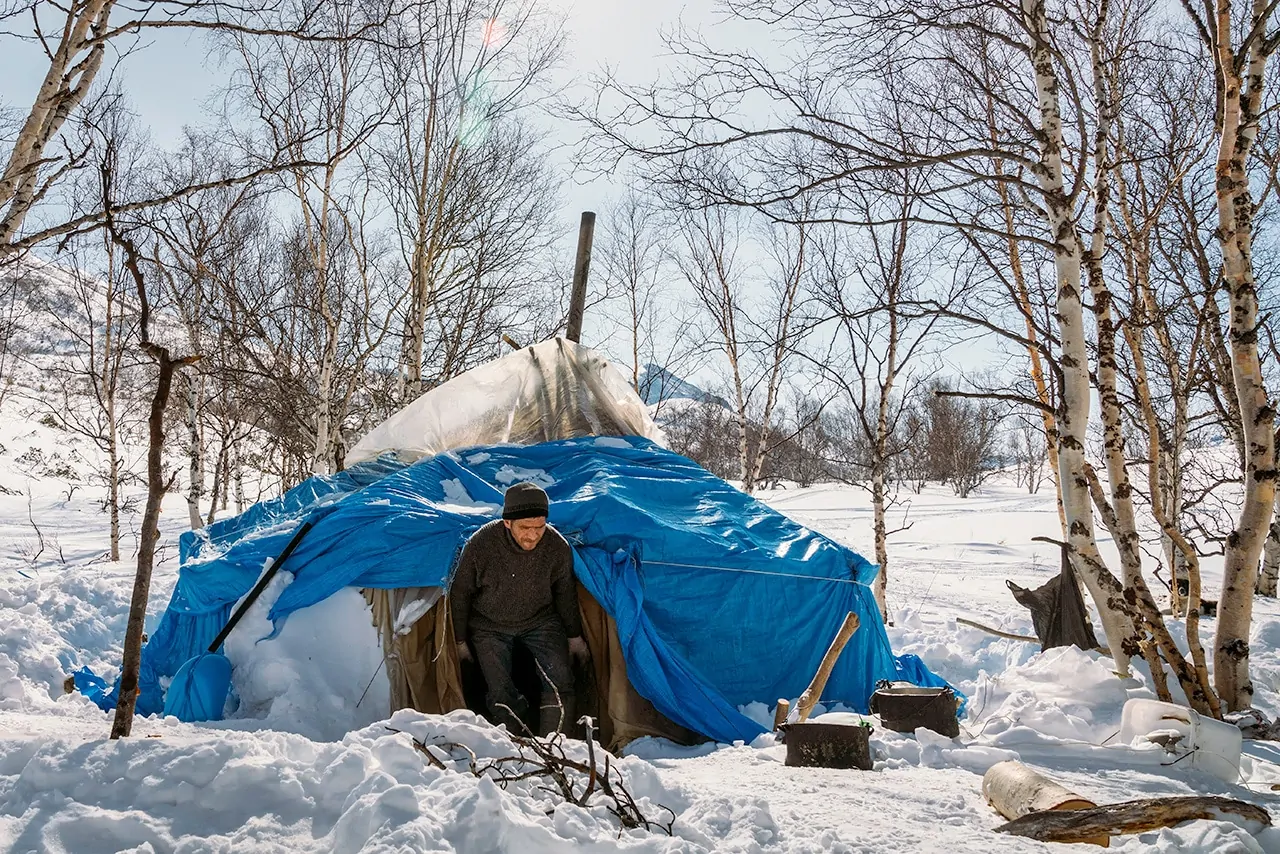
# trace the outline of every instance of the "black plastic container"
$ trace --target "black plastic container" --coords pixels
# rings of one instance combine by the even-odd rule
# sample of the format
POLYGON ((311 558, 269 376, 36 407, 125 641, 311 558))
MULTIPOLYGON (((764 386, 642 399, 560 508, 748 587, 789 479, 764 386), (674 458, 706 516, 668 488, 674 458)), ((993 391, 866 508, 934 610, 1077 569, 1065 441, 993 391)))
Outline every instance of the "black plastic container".
POLYGON ((873 713, 878 714, 884 727, 898 732, 911 733, 919 727, 924 727, 947 737, 959 736, 959 724, 957 716, 957 700, 953 691, 948 687, 935 688, 911 686, 907 687, 884 686, 877 689, 870 698, 870 708, 873 713))
POLYGON ((831 724, 804 722, 783 725, 782 729, 787 749, 785 764, 789 766, 869 770, 873 769, 869 741, 871 725, 831 724))

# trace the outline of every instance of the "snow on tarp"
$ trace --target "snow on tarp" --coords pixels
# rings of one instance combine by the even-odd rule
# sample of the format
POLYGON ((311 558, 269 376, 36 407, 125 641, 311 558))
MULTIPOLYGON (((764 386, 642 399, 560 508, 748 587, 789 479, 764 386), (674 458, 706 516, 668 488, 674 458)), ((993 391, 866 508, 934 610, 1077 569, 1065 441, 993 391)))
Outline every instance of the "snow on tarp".
POLYGON ((403 465, 386 458, 354 467, 342 476, 311 479, 265 506, 182 537, 183 566, 169 607, 144 652, 142 714, 157 712, 163 705, 159 681, 211 642, 235 602, 251 588, 268 558, 275 557, 300 519, 311 518, 315 525, 282 570, 293 575, 269 613, 278 630, 288 615, 350 587, 445 587, 465 538, 492 517, 512 471, 540 478, 551 498, 550 522, 576 545, 576 575, 616 622, 629 676, 637 690, 673 721, 720 741, 755 738, 764 728, 737 711, 737 706, 800 694, 847 611, 856 612, 862 623, 827 684, 824 699, 865 710, 878 679, 905 679, 921 684, 945 684, 913 656, 894 658, 869 587, 877 569, 851 550, 809 530, 715 477, 698 465, 639 436, 625 441, 567 440, 532 446, 483 446, 403 465))
POLYGON ((346 454, 349 464, 374 459, 388 451, 396 451, 401 458, 411 460, 458 448, 495 443, 529 444, 583 436, 642 436, 661 443, 663 438, 638 395, 625 378, 600 355, 576 343, 558 337, 514 352, 463 374, 426 393, 368 433, 346 454))

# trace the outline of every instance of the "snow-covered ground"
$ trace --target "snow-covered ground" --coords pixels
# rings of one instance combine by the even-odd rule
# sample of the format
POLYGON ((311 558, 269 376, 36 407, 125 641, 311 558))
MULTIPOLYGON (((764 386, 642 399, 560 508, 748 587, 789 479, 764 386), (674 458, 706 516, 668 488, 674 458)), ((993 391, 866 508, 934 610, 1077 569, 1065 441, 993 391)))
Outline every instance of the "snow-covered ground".
MULTIPOLYGON (((623 830, 606 810, 571 805, 525 781, 503 789, 468 773, 464 747, 436 751, 445 768, 434 767, 412 742, 463 744, 482 763, 515 751, 504 735, 463 712, 435 718, 404 711, 386 720, 385 691, 376 683, 361 702, 375 658, 356 659, 349 672, 327 672, 327 647, 370 647, 372 632, 337 633, 341 612, 286 624, 293 663, 253 642, 266 621, 257 607, 227 652, 240 663, 241 717, 209 726, 140 718, 130 739, 108 742, 109 716, 63 687, 66 675, 84 664, 111 678, 118 664, 133 573, 130 561, 139 516, 126 514, 123 562, 109 562, 95 449, 44 424, 12 398, 0 408, 0 852, 425 852, 551 852, 958 852, 1076 850, 993 834, 1001 821, 980 795, 981 774, 997 761, 1018 757, 1099 804, 1161 794, 1221 793, 1280 810, 1272 785, 1280 783, 1280 748, 1247 742, 1239 781, 1231 785, 1156 751, 1138 751, 1117 743, 1121 707, 1129 697, 1151 697, 1141 674, 1121 682, 1100 655, 1001 639, 954 622, 961 617, 1031 635, 1030 615, 1009 596, 1004 580, 1036 587, 1058 571, 1057 549, 1030 540, 1057 532, 1056 512, 1049 492, 1033 496, 997 481, 966 501, 934 488, 900 507, 895 518, 911 525, 891 538, 890 593, 895 651, 914 653, 971 697, 959 739, 875 730, 873 772, 786 768, 785 749, 768 734, 753 744, 682 748, 648 739, 635 743, 617 764, 623 780, 649 817, 673 816, 672 833, 623 830), (341 696, 307 696, 306 684, 344 684, 341 696)), ((864 493, 843 487, 778 490, 765 500, 805 523, 870 555, 870 510, 864 493)), ((1280 829, 1253 833, 1230 822, 1201 822, 1112 841, 1122 851, 1280 852, 1280 829)), ((1272 601, 1258 600, 1253 661, 1260 708, 1280 714, 1280 610, 1272 601)), ((161 557, 152 588, 149 629, 166 603, 176 577, 176 539, 186 523, 185 501, 177 494, 166 498, 161 557)), ((761 703, 745 711, 771 720, 771 710, 761 703)), ((359 610, 359 596, 333 608, 359 610)))

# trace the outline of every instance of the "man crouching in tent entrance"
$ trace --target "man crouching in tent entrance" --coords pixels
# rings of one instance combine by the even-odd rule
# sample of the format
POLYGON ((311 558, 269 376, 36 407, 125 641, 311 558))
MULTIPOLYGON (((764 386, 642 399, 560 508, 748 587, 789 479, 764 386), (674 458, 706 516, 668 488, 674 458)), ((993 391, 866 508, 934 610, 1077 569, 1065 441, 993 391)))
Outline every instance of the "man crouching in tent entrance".
POLYGON ((538 664, 542 686, 538 726, 541 735, 574 725, 574 684, 571 657, 584 660, 589 653, 582 635, 571 547, 560 533, 546 523, 550 503, 545 491, 531 482, 513 484, 505 493, 502 519, 492 521, 475 532, 464 547, 449 594, 459 661, 477 661, 486 683, 489 718, 496 723, 506 723, 513 733, 523 729, 517 718, 525 711, 526 704, 515 683, 512 670, 513 646, 518 640, 532 655, 538 664))

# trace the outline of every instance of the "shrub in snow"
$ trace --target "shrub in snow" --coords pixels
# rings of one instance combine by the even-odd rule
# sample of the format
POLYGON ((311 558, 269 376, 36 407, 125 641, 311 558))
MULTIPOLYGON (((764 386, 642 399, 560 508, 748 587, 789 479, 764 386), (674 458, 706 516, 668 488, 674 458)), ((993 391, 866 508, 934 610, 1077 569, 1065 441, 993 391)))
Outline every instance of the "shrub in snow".
POLYGON ((494 730, 494 737, 482 739, 481 754, 465 742, 454 741, 440 733, 435 719, 398 714, 385 726, 389 731, 410 734, 414 747, 431 766, 445 771, 466 772, 480 779, 492 780, 503 790, 514 789, 524 796, 542 800, 544 812, 553 817, 566 805, 577 807, 601 821, 615 820, 621 830, 659 831, 671 836, 676 815, 670 807, 653 803, 648 797, 631 794, 628 775, 619 768, 617 759, 593 743, 594 725, 587 719, 586 741, 576 741, 557 734, 544 738, 508 734, 505 730, 494 730), (396 726, 401 720, 409 727, 404 731, 396 726))

